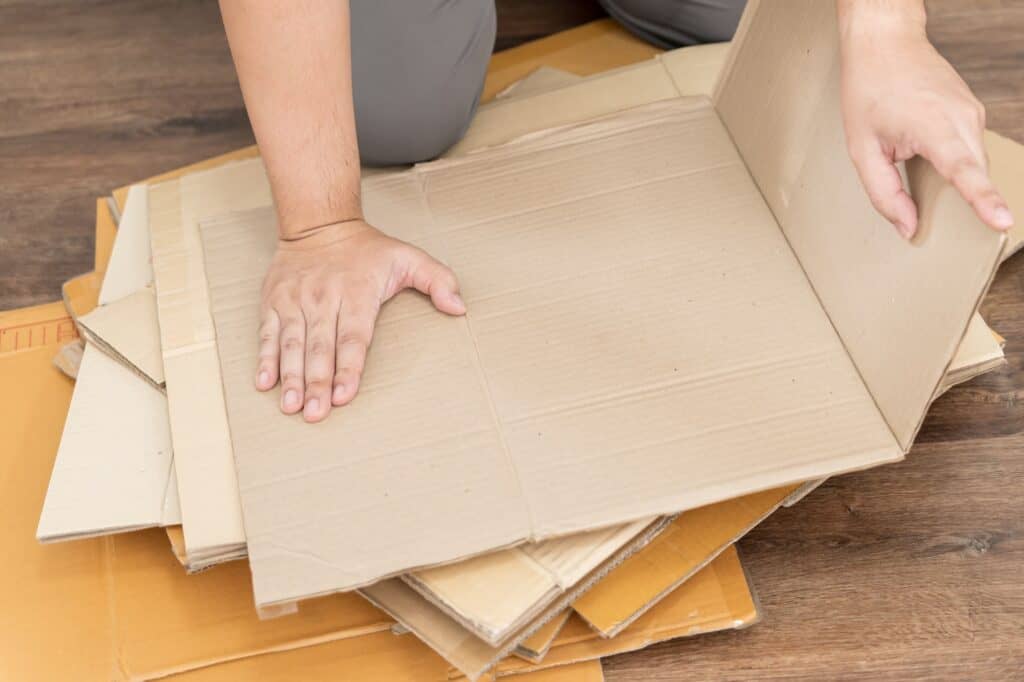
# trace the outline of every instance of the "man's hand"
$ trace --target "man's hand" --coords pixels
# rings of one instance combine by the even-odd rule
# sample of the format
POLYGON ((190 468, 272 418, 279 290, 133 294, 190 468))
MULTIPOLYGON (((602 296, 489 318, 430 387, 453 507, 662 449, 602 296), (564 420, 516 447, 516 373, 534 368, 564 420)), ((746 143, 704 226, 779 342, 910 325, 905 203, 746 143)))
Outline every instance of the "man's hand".
POLYGON ((281 381, 281 410, 290 415, 302 410, 306 422, 322 421, 332 407, 349 403, 356 394, 380 306, 404 288, 414 288, 429 296, 437 310, 453 315, 462 315, 466 308, 458 293, 458 283, 452 271, 420 249, 387 236, 360 219, 323 227, 298 240, 281 240, 263 285, 259 361, 255 386, 265 392, 281 381))
POLYGON ((908 239, 916 233, 918 218, 917 208, 904 187, 895 163, 920 155, 929 160, 972 206, 981 220, 994 229, 1008 230, 1014 222, 1005 202, 989 178, 983 136, 985 125, 984 108, 949 63, 932 46, 925 35, 924 12, 918 1, 839 0, 842 59, 842 103, 848 150, 873 206, 908 239))

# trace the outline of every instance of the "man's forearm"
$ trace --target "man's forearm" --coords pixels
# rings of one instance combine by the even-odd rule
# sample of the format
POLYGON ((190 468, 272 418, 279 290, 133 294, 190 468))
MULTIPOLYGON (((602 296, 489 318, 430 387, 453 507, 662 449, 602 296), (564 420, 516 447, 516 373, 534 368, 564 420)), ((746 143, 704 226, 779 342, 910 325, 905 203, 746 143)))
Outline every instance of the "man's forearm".
POLYGON ((296 239, 324 225, 361 218, 359 194, 360 170, 352 97, 348 0, 292 0, 284 4, 267 0, 220 0, 221 11, 251 123, 268 173, 278 214, 280 236, 285 239, 296 239))

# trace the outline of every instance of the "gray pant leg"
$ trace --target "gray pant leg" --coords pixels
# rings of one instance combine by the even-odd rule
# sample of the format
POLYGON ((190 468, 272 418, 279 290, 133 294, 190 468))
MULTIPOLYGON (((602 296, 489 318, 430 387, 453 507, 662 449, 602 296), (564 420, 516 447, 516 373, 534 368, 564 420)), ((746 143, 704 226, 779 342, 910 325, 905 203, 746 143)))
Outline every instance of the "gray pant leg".
POLYGON ((362 163, 370 165, 392 165, 418 162, 436 157, 461 138, 476 110, 495 39, 496 19, 494 0, 351 0, 353 91, 358 141, 362 163))
POLYGON ((667 49, 694 44, 731 40, 747 0, 599 0, 604 9, 627 29, 648 42, 667 49))

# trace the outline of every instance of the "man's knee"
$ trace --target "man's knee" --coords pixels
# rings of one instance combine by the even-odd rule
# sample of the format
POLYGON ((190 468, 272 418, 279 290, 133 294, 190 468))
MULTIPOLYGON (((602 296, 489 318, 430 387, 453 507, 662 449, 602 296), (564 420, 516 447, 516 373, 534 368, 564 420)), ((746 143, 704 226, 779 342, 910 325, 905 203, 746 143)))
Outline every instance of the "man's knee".
POLYGON ((628 29, 648 41, 666 48, 710 42, 719 42, 731 40, 747 0, 600 0, 606 11, 628 29))
POLYGON ((362 162, 372 165, 390 165, 412 163, 437 157, 461 138, 476 110, 494 43, 496 28, 494 0, 416 0, 354 0, 351 4, 353 81, 357 131, 362 162))

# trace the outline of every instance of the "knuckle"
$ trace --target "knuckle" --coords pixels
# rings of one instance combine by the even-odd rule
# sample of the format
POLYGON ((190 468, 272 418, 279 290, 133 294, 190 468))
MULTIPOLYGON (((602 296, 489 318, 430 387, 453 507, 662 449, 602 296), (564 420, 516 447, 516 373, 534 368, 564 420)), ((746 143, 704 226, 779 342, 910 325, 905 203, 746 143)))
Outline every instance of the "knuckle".
POLYGON ((304 381, 304 377, 301 373, 294 371, 287 371, 281 374, 281 380, 282 384, 294 386, 295 385, 302 385, 304 381))
POLYGON ((288 336, 282 339, 281 346, 282 351, 286 353, 301 352, 303 348, 303 342, 298 336, 288 336))
POLYGON ((316 338, 309 343, 306 349, 308 354, 312 356, 320 356, 327 355, 330 344, 324 338, 316 338))

